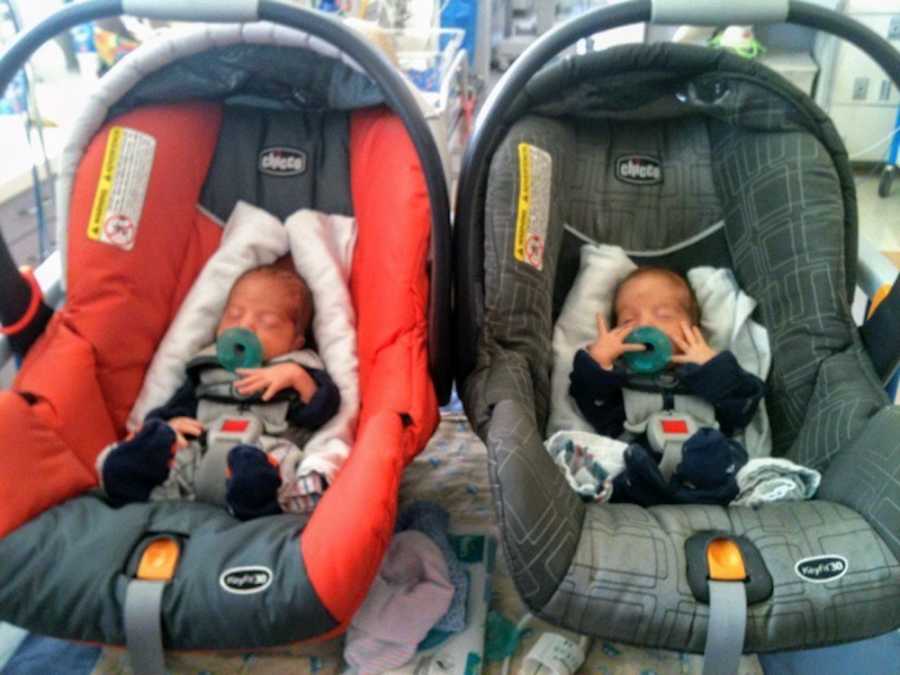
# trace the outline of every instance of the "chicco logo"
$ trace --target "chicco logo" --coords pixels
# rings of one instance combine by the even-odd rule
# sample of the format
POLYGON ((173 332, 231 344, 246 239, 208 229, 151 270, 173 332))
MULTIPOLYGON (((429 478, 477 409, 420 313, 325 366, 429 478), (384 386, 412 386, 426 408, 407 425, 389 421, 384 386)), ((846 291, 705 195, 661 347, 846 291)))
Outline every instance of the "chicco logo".
POLYGON ((615 177, 620 181, 632 184, 645 185, 659 184, 663 182, 661 165, 659 160, 649 156, 641 155, 627 155, 616 158, 615 177))
POLYGON ((307 167, 306 153, 299 149, 284 147, 271 147, 265 149, 260 153, 258 161, 258 170, 265 174, 278 177, 285 177, 297 175, 304 173, 307 167))
POLYGON ((848 559, 838 555, 824 555, 804 559, 797 562, 795 566, 795 571, 798 576, 807 581, 815 583, 823 583, 836 580, 843 576, 848 570, 848 559))
POLYGON ((222 573, 219 580, 221 586, 225 591, 236 594, 249 594, 261 592, 270 586, 273 577, 272 572, 269 568, 261 566, 249 566, 247 567, 238 567, 229 569, 222 573))

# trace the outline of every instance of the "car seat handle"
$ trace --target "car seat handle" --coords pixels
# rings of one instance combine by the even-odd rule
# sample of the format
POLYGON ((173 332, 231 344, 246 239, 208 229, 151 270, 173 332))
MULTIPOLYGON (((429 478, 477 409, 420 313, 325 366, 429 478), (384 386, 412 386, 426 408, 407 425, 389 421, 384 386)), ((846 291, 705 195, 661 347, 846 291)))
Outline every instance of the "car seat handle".
POLYGON ((705 0, 701 3, 694 0, 651 0, 651 23, 659 24, 719 26, 724 25, 739 25, 784 22, 788 16, 789 0, 755 0, 751 2, 737 2, 733 0, 705 0))
MULTIPOLYGON (((712 17, 712 7, 729 7, 727 14, 715 18, 729 23, 739 18, 737 6, 743 6, 740 11, 752 12, 752 21, 759 21, 771 12, 771 18, 829 33, 850 42, 862 50, 882 67, 896 86, 900 89, 900 53, 886 40, 869 28, 847 16, 812 3, 799 0, 755 0, 751 2, 732 0, 697 1, 693 0, 630 0, 596 8, 575 17, 539 37, 518 57, 491 91, 481 108, 464 154, 457 187, 454 230, 457 279, 474 279, 474 283, 457 285, 455 298, 457 306, 464 315, 477 317, 481 311, 479 296, 483 297, 484 262, 479 250, 484 241, 483 212, 490 161, 506 130, 527 103, 529 80, 546 64, 583 38, 634 23, 684 20, 696 23, 708 23, 710 19, 698 21, 692 12, 689 19, 684 13, 689 4, 696 5, 696 11, 712 17), (782 13, 786 3, 787 16, 782 13)), ((475 356, 478 352, 479 321, 472 321, 457 328, 457 375, 460 382, 475 368, 475 356)), ((274 0, 260 0, 264 5, 274 0)))
MULTIPOLYGON (((392 64, 386 55, 352 29, 326 14, 306 9, 295 4, 276 0, 83 0, 66 5, 19 35, 0 57, 0 91, 4 90, 15 75, 37 49, 58 34, 78 25, 123 14, 200 21, 246 22, 260 20, 302 31, 313 39, 325 42, 363 71, 382 93, 385 104, 401 119, 419 159, 431 208, 431 230, 429 260, 430 295, 427 313, 429 370, 439 401, 449 401, 452 383, 449 352, 451 327, 450 320, 451 241, 449 196, 439 149, 428 123, 402 72, 392 64)), ((5 298, 11 288, 16 294, 5 315, 9 322, 17 320, 26 308, 30 297, 27 284, 20 279, 4 239, 0 233, 0 282, 9 279, 9 285, 0 283, 5 298)), ((29 342, 21 347, 20 354, 30 346, 29 342)), ((6 345, 0 344, 0 355, 6 345)))
POLYGON ((122 13, 142 18, 177 21, 226 22, 246 22, 259 20, 259 0, 122 0, 122 13))

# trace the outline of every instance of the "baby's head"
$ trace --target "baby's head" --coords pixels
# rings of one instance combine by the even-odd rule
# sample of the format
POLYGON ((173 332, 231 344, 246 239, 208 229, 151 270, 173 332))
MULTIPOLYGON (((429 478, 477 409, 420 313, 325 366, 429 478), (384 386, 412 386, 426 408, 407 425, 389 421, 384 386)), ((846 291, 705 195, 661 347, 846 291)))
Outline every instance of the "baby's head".
POLYGON ((633 271, 621 281, 616 289, 613 300, 613 325, 634 328, 641 326, 651 326, 657 328, 669 337, 675 354, 679 351, 673 336, 682 337, 681 323, 685 322, 692 326, 698 325, 700 318, 699 306, 693 291, 685 278, 676 272, 660 267, 643 267, 633 271))
POLYGON ((283 258, 277 262, 249 270, 239 277, 231 289, 226 306, 216 332, 217 336, 227 329, 239 327, 252 331, 260 341, 265 361, 300 348, 304 345, 306 332, 312 317, 313 305, 311 292, 304 281, 293 268, 289 258, 283 258))

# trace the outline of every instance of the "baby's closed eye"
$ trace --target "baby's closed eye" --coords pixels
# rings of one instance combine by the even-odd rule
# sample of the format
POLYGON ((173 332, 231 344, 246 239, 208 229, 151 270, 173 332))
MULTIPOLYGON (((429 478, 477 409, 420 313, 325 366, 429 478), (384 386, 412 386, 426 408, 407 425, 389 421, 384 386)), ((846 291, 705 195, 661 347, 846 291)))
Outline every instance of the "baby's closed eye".
POLYGON ((276 328, 280 326, 283 321, 282 317, 276 314, 267 313, 262 315, 260 319, 262 326, 269 328, 276 328))

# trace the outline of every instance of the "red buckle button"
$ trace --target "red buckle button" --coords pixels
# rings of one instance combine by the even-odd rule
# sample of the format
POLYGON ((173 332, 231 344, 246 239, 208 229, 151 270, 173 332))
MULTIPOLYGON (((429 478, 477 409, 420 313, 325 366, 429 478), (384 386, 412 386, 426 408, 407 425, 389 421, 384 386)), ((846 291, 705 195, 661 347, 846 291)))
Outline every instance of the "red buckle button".
POLYGON ((683 434, 688 433, 688 426, 686 420, 662 420, 661 425, 664 433, 683 434))
POLYGON ((240 420, 228 419, 223 422, 221 429, 224 432, 243 432, 249 427, 249 420, 240 420))

